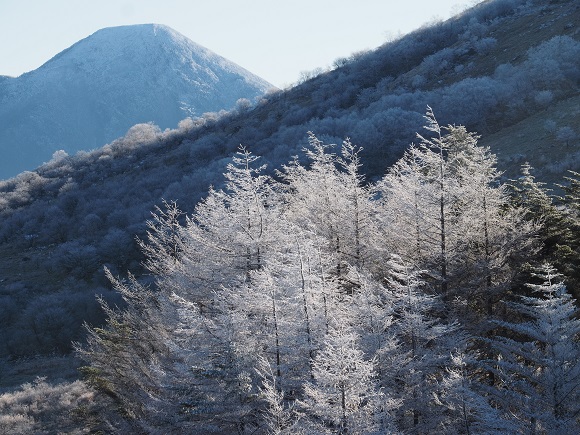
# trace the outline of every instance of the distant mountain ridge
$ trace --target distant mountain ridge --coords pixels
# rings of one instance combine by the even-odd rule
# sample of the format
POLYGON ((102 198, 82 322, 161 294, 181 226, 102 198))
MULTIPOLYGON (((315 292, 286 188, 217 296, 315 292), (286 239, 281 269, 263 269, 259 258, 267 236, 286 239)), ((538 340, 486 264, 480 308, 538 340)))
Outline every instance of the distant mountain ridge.
POLYGON ((241 97, 252 100, 275 87, 237 65, 190 40, 167 26, 155 24, 145 24, 106 28, 98 31, 61 52, 37 69, 16 78, 0 76, 0 146, 3 156, 0 166, 0 178, 12 176, 24 170, 30 170, 50 159, 53 152, 62 148, 68 153, 100 147, 122 135, 136 123, 152 122, 163 128, 175 128, 180 120, 187 117, 232 108, 241 97))

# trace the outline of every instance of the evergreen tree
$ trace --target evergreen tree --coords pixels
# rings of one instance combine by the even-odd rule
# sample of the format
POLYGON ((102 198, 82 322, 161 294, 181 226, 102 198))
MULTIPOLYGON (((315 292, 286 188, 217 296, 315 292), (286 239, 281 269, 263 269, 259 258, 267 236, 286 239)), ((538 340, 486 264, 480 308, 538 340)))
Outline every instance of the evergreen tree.
POLYGON ((440 127, 431 109, 428 107, 426 129, 435 136, 429 139, 419 135, 420 145, 412 146, 397 163, 381 183, 384 190, 384 208, 403 213, 409 217, 400 223, 411 228, 394 225, 389 235, 395 239, 391 244, 396 246, 403 245, 406 250, 411 250, 410 255, 406 252, 398 253, 407 261, 413 261, 415 267, 429 269, 438 283, 440 293, 447 302, 452 301, 457 289, 454 283, 459 256, 463 249, 463 235, 460 231, 459 219, 469 201, 462 196, 458 171, 475 141, 473 136, 466 133, 463 127, 448 126, 444 128, 440 127), (397 241, 404 233, 412 234, 415 239, 403 244, 397 241), (401 190, 406 190, 413 193, 400 196, 401 190))
MULTIPOLYGON (((359 149, 346 139, 338 157, 311 133, 307 168, 295 160, 280 173, 284 185, 263 174, 264 166, 255 167, 258 158, 242 147, 227 168, 225 189, 211 191, 185 220, 174 202, 157 209, 148 225, 148 239, 140 244, 146 256, 145 265, 156 280, 150 289, 131 277, 128 284, 109 276, 128 305, 122 310, 103 305, 109 322, 105 328, 91 330, 88 346, 78 348, 93 383, 115 398, 140 431, 156 430, 170 423, 180 430, 196 429, 205 433, 376 433, 499 432, 513 429, 509 420, 510 406, 533 402, 538 410, 548 365, 526 372, 533 364, 523 359, 532 344, 520 327, 498 320, 486 329, 482 320, 498 314, 498 302, 507 294, 520 253, 527 248, 535 225, 522 223, 521 204, 510 207, 504 186, 499 185, 495 157, 461 126, 440 127, 429 108, 426 127, 434 137, 420 139, 376 186, 367 184, 360 172, 359 149), (480 353, 487 362, 483 371, 467 347, 468 332, 482 336, 480 353), (494 339, 496 334, 511 328, 512 333, 494 339), (521 349, 516 346, 518 336, 525 342, 521 349)), ((535 428, 548 428, 546 409, 533 415, 535 428)), ((575 411, 558 405, 554 415, 570 415, 575 411)), ((545 339, 535 350, 539 352, 548 347, 545 339)), ((562 394, 576 398, 576 388, 562 394)), ((523 318, 532 314, 515 309, 523 318)), ((532 421, 520 412, 521 421, 532 421)))
POLYGON ((360 266, 365 263, 370 266, 377 261, 377 252, 380 246, 377 242, 375 221, 376 207, 371 190, 365 185, 364 178, 360 171, 360 149, 352 144, 348 139, 343 142, 340 158, 330 151, 334 145, 323 144, 313 133, 309 133, 309 147, 305 151, 310 162, 308 167, 304 167, 296 160, 285 166, 280 174, 286 183, 286 212, 288 219, 304 230, 323 238, 326 242, 324 252, 334 257, 334 268, 331 272, 338 278, 342 287, 348 292, 353 290, 344 278, 349 269, 349 265, 360 266))
POLYGON ((125 282, 113 277, 107 269, 107 274, 116 289, 122 296, 126 305, 125 309, 111 308, 103 299, 99 300, 107 317, 107 324, 101 328, 91 328, 87 326, 89 336, 85 345, 76 344, 77 353, 88 365, 82 368, 88 383, 114 399, 119 407, 120 415, 128 421, 137 431, 153 431, 166 425, 184 428, 188 428, 187 419, 182 412, 182 404, 195 400, 197 393, 189 388, 188 374, 183 369, 181 356, 175 350, 175 338, 172 334, 170 319, 175 319, 172 305, 162 294, 154 292, 141 284, 132 276, 125 282))
POLYGON ((465 312, 464 316, 475 315, 469 323, 479 324, 477 319, 493 317, 494 313, 494 305, 503 297, 516 273, 514 266, 524 255, 528 256, 534 249, 532 241, 536 230, 531 223, 526 222, 520 207, 510 207, 510 199, 506 186, 499 183, 500 172, 496 168, 497 158, 488 148, 477 146, 477 137, 462 130, 456 139, 460 144, 456 148, 464 147, 457 160, 455 170, 461 192, 462 212, 457 221, 463 235, 463 243, 461 252, 458 256, 462 267, 458 267, 457 276, 457 285, 461 287, 461 295, 464 300, 468 300, 471 307, 471 313, 465 312))
POLYGON ((200 300, 212 298, 212 294, 220 285, 236 286, 249 279, 250 271, 262 269, 264 260, 272 250, 275 239, 278 209, 275 205, 276 199, 271 178, 262 174, 265 165, 254 167, 258 157, 254 156, 244 147, 240 147, 232 162, 227 165, 225 190, 210 189, 208 196, 198 204, 192 217, 188 218, 186 227, 183 231, 186 248, 183 253, 182 266, 178 275, 191 291, 193 286, 198 294, 194 296, 200 300))
POLYGON ((171 273, 175 268, 178 263, 185 248, 183 239, 182 228, 180 219, 184 214, 178 207, 176 202, 171 202, 163 201, 163 208, 156 206, 154 212, 151 213, 152 217, 147 223, 148 228, 146 241, 138 240, 139 246, 146 258, 144 265, 150 272, 158 276, 165 276, 171 273))
POLYGON ((420 277, 423 272, 414 270, 399 257, 393 254, 388 264, 387 290, 390 294, 393 307, 392 314, 394 319, 391 329, 395 332, 398 344, 395 348, 382 348, 378 355, 391 364, 382 368, 381 386, 394 393, 396 398, 400 399, 402 403, 398 411, 398 423, 400 428, 411 433, 429 433, 435 431, 442 420, 441 410, 434 400, 439 388, 439 381, 443 376, 445 367, 449 365, 451 354, 463 345, 465 339, 456 323, 444 324, 436 314, 441 312, 441 295, 431 295, 426 292, 425 283, 420 277))
POLYGON ((330 328, 323 347, 314 360, 314 381, 305 385, 305 398, 302 405, 310 417, 310 430, 317 433, 357 434, 379 433, 392 430, 389 417, 386 412, 395 406, 395 402, 379 395, 374 380, 374 363, 365 359, 357 344, 358 339, 355 333, 347 327, 339 326, 330 328))
POLYGON ((440 127, 431 109, 426 114, 427 130, 433 133, 432 139, 419 136, 420 144, 410 148, 378 185, 383 194, 381 215, 388 246, 416 269, 425 269, 431 277, 431 282, 436 283, 448 309, 457 309, 456 315, 473 317, 468 323, 477 326, 481 318, 492 314, 494 305, 508 288, 514 274, 513 264, 521 253, 529 251, 532 233, 529 225, 525 224, 518 208, 509 208, 509 198, 504 187, 498 183, 499 173, 495 166, 496 159, 489 149, 477 146, 478 137, 461 126, 440 127))
POLYGON ((526 433, 572 434, 580 431, 580 321, 577 317, 578 313, 571 296, 559 280, 554 268, 544 264, 535 275, 540 279, 541 284, 528 284, 534 296, 521 296, 520 301, 509 304, 513 311, 521 316, 522 321, 517 323, 497 321, 498 325, 510 333, 495 338, 493 344, 503 357, 492 363, 493 368, 502 382, 497 393, 497 399, 507 415, 513 414, 520 420, 522 429, 526 433))
POLYGON ((268 434, 277 435, 291 435, 305 433, 299 428, 298 423, 301 416, 294 408, 293 404, 288 404, 284 397, 285 391, 281 389, 278 380, 280 376, 272 370, 272 367, 266 359, 261 359, 256 370, 262 380, 261 385, 261 398, 267 403, 267 409, 263 412, 268 434))
POLYGON ((361 171, 362 164, 360 158, 362 148, 354 146, 348 138, 343 142, 341 149, 341 156, 338 160, 339 168, 343 169, 339 174, 339 187, 345 200, 341 214, 343 219, 339 228, 343 232, 345 241, 343 251, 347 263, 360 269, 364 266, 375 274, 380 263, 381 254, 384 254, 384 248, 379 242, 380 236, 378 232, 376 217, 378 210, 376 202, 374 198, 375 194, 371 186, 366 183, 365 178, 361 171))
POLYGON ((566 280, 576 299, 580 299, 580 268, 577 267, 580 262, 580 174, 573 171, 569 171, 569 176, 565 178, 566 184, 558 186, 564 190, 564 196, 559 199, 564 208, 564 217, 562 220, 563 227, 560 228, 562 236, 556 245, 554 257, 552 261, 554 265, 562 274, 566 276, 566 280))
POLYGON ((438 433, 470 434, 497 434, 516 433, 518 426, 503 416, 491 403, 477 376, 479 363, 467 349, 459 349, 451 355, 451 361, 446 368, 446 372, 439 383, 439 390, 435 395, 435 403, 442 408, 445 417, 439 421, 438 433))
POLYGON ((530 279, 533 268, 545 262, 555 263, 555 254, 558 249, 558 244, 562 243, 567 238, 568 229, 564 214, 556 207, 550 194, 544 183, 536 181, 531 165, 525 163, 521 168, 521 176, 516 180, 511 180, 509 187, 511 195, 512 204, 523 212, 523 218, 533 225, 533 234, 538 240, 538 247, 531 252, 533 254, 520 262, 520 278, 514 283, 514 287, 519 286, 522 292, 526 292, 526 284, 530 279))

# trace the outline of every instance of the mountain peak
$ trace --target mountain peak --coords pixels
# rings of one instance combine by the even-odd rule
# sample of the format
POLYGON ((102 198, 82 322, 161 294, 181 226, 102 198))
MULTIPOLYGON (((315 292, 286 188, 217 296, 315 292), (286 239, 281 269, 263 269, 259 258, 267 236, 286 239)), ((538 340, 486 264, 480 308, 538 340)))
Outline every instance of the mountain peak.
POLYGON ((274 86, 227 59, 196 43, 167 26, 159 24, 141 24, 105 28, 79 41, 55 56, 36 70, 11 80, 0 78, 0 143, 3 147, 3 161, 0 165, 0 177, 12 176, 23 170, 29 170, 49 159, 57 149, 64 149, 67 153, 97 148, 121 136, 133 125, 151 121, 163 128, 174 128, 182 118, 232 108, 239 98, 256 99, 274 86), (10 158, 16 151, 20 155, 10 158))
MULTIPOLYGON (((130 63, 145 68, 153 62, 164 63, 169 62, 173 68, 192 68, 197 72, 204 69, 210 64, 231 73, 242 76, 245 81, 265 91, 274 87, 238 65, 220 56, 208 49, 196 43, 168 26, 161 24, 139 24, 104 28, 81 40, 57 55, 43 65, 38 69, 47 69, 65 66, 67 62, 73 62, 76 67, 96 68, 107 70, 115 65, 120 69, 125 70, 130 63)), ((215 80, 214 74, 208 74, 204 79, 215 80)))

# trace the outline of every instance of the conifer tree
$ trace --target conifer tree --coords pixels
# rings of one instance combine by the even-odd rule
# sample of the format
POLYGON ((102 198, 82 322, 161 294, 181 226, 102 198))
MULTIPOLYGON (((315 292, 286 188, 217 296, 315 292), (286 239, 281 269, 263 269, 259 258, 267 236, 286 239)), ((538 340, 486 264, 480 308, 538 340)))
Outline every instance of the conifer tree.
MULTIPOLYGON (((506 348, 514 334, 507 334, 495 340, 495 334, 512 326, 499 320, 486 330, 480 320, 497 314, 495 307, 504 296, 513 276, 513 263, 529 240, 531 226, 523 225, 518 207, 508 207, 505 189, 499 185, 495 157, 461 126, 440 127, 429 108, 426 127, 433 135, 410 149, 377 186, 367 184, 360 172, 360 149, 345 140, 339 157, 311 133, 307 167, 295 160, 280 173, 284 185, 263 174, 264 166, 256 167, 257 158, 242 147, 227 168, 225 189, 213 189, 184 222, 176 203, 167 203, 153 215, 146 241, 140 243, 146 257, 145 265, 155 278, 151 290, 130 277, 130 286, 110 277, 128 304, 122 311, 103 306, 109 319, 107 328, 92 330, 88 346, 78 349, 89 364, 89 374, 136 419, 143 416, 139 430, 148 430, 171 421, 179 429, 195 428, 206 433, 225 432, 252 433, 395 433, 478 432, 497 433, 512 428, 501 416, 507 418, 512 406, 544 392, 538 373, 546 372, 545 365, 531 376, 516 346, 506 348), (470 355, 468 331, 483 336, 481 350, 489 376, 486 384, 481 382, 484 372, 470 355), (503 388, 516 398, 511 404, 502 395, 490 396, 503 388), (498 357, 506 353, 512 356, 506 363, 498 357)), ((548 427, 539 414, 534 416, 536 428, 548 427)), ((558 406, 557 415, 574 411, 558 406)), ((528 351, 530 339, 521 348, 528 351)))
POLYGON ((304 167, 297 158, 288 165, 283 166, 283 170, 280 174, 286 183, 285 212, 289 219, 301 228, 322 237, 326 242, 325 251, 334 254, 335 274, 338 276, 342 275, 344 265, 340 255, 344 241, 339 234, 339 210, 344 209, 341 205, 345 199, 340 196, 336 187, 338 179, 338 172, 336 166, 336 155, 328 150, 334 145, 328 145, 319 140, 313 133, 309 132, 309 147, 305 149, 305 153, 310 162, 309 167, 304 167))
POLYGON ((455 290, 453 280, 455 272, 454 267, 458 264, 457 257, 461 251, 462 238, 459 232, 458 218, 464 211, 465 203, 461 195, 457 167, 464 158, 465 150, 471 144, 466 144, 465 131, 463 127, 450 126, 443 128, 439 125, 430 107, 426 115, 427 124, 425 128, 433 134, 432 139, 418 135, 420 142, 418 146, 412 146, 387 175, 381 184, 384 189, 384 208, 394 210, 409 217, 400 223, 410 227, 393 226, 390 235, 395 239, 390 243, 396 246, 403 245, 397 240, 408 231, 416 240, 406 241, 406 250, 410 249, 411 253, 395 251, 407 261, 411 260, 417 268, 429 269, 439 286, 439 292, 449 303, 453 298, 455 290), (413 194, 401 196, 401 190, 407 190, 413 194))
POLYGON ((436 282, 448 308, 463 311, 457 315, 474 317, 469 323, 477 325, 479 318, 493 314, 493 306, 507 289, 514 273, 512 267, 515 257, 530 249, 531 229, 523 223, 522 215, 517 209, 509 207, 509 198, 504 187, 498 183, 499 173, 495 167, 496 159, 489 149, 477 146, 478 136, 469 132, 462 126, 440 127, 430 107, 426 116, 427 130, 433 133, 433 138, 419 136, 420 145, 412 146, 381 181, 378 186, 383 198, 381 218, 389 247, 415 268, 427 270, 432 282, 436 282))
POLYGON ((272 368, 269 362, 265 358, 261 358, 256 370, 261 379, 261 398, 266 402, 267 408, 263 412, 268 434, 277 435, 291 435, 304 433, 299 427, 300 413, 294 409, 294 404, 289 404, 284 398, 285 392, 279 385, 279 376, 272 368))
POLYGON ((380 261, 380 254, 384 252, 382 245, 378 242, 380 238, 377 227, 376 216, 378 210, 374 195, 373 189, 366 183, 365 178, 361 170, 362 165, 360 154, 363 149, 356 146, 347 138, 343 143, 341 149, 341 156, 338 160, 339 168, 343 169, 339 174, 339 183, 340 195, 345 198, 344 208, 340 214, 343 218, 340 227, 344 235, 345 241, 343 250, 346 262, 350 265, 360 269, 364 266, 376 274, 380 261))
MULTIPOLYGON (((461 290, 461 298, 470 301, 471 311, 462 314, 471 317, 469 323, 479 326, 481 321, 494 316, 494 308, 509 288, 517 272, 515 264, 535 251, 533 237, 536 233, 537 229, 533 222, 527 222, 524 218, 525 210, 519 207, 510 206, 510 198, 506 186, 499 183, 500 173, 496 167, 496 156, 487 148, 477 146, 478 137, 461 130, 457 136, 464 149, 454 165, 463 203, 458 225, 463 236, 463 241, 458 259, 461 265, 457 269, 457 285, 461 290)), ((480 329, 473 333, 482 333, 480 329)))
POLYGON ((436 405, 441 407, 444 418, 440 419, 437 432, 442 433, 467 434, 497 434, 516 433, 518 426, 508 419, 501 415, 500 411, 490 403, 486 389, 482 387, 477 376, 477 368, 480 364, 468 349, 459 349, 452 354, 450 364, 446 366, 446 371, 439 383, 439 388, 434 396, 436 405))
POLYGON ((301 228, 323 238, 326 242, 325 253, 334 257, 334 268, 333 273, 348 292, 352 291, 349 284, 344 278, 348 273, 349 265, 360 266, 366 262, 369 266, 377 261, 378 243, 377 243, 375 222, 376 206, 372 198, 373 194, 365 182, 360 170, 361 165, 359 153, 361 149, 353 145, 348 139, 342 143, 340 158, 330 151, 334 145, 325 144, 312 133, 309 133, 309 147, 305 151, 309 164, 306 168, 296 160, 285 166, 280 174, 286 183, 286 212, 289 219, 301 228))
POLYGON ((576 299, 580 299, 580 268, 577 267, 580 262, 580 173, 569 170, 569 176, 565 177, 565 184, 559 186, 564 191, 564 195, 559 202, 564 206, 564 218, 562 219, 561 238, 557 243, 553 261, 554 266, 565 276, 570 289, 573 293, 576 299))
POLYGON ((181 413, 181 403, 190 402, 198 394, 187 387, 188 379, 187 373, 183 371, 181 355, 175 352, 175 339, 172 335, 171 323, 168 319, 175 319, 171 304, 163 294, 157 293, 139 283, 131 274, 126 282, 113 277, 107 269, 107 275, 124 300, 127 308, 122 309, 110 307, 104 300, 99 300, 107 317, 107 324, 101 328, 91 328, 87 326, 89 336, 85 345, 76 344, 77 353, 87 364, 82 370, 86 376, 87 381, 103 393, 113 398, 119 407, 120 414, 138 431, 149 431, 167 424, 187 428, 187 420, 181 413), (173 387, 168 389, 164 386, 169 384, 173 387))
POLYGON ((165 276, 171 273, 178 263, 185 248, 183 239, 182 228, 180 219, 184 214, 178 207, 176 202, 163 201, 163 207, 156 206, 151 218, 147 223, 148 230, 147 235, 147 241, 139 240, 138 244, 146 258, 144 265, 148 271, 158 276, 165 276))
POLYGON ((444 324, 436 314, 441 311, 441 295, 430 295, 425 290, 425 282, 420 278, 422 271, 413 270, 399 257, 393 254, 388 264, 389 268, 386 289, 390 292, 393 306, 392 314, 395 319, 391 327, 395 332, 398 344, 393 350, 382 349, 380 355, 392 364, 382 369, 381 386, 394 393, 396 398, 400 399, 402 403, 398 411, 398 419, 399 427, 412 433, 428 433, 433 431, 441 421, 441 410, 434 402, 434 398, 439 388, 438 381, 442 378, 444 369, 449 363, 452 352, 463 345, 465 339, 456 323, 444 324), (396 356, 384 357, 394 351, 396 356))
POLYGON ((260 269, 264 264, 264 260, 271 251, 275 238, 276 214, 278 210, 275 206, 276 196, 273 189, 273 183, 270 177, 262 174, 265 165, 255 167, 258 157, 254 156, 242 146, 227 166, 225 190, 211 189, 207 197, 198 204, 192 217, 188 218, 186 227, 183 232, 186 246, 183 257, 180 273, 181 279, 194 284, 198 292, 205 291, 198 297, 211 299, 211 292, 215 291, 220 285, 235 286, 247 280, 251 271, 260 269))
POLYGON ((490 363, 502 382, 497 393, 497 400, 502 406, 505 413, 517 416, 525 433, 571 434, 580 431, 580 322, 577 310, 570 294, 566 293, 566 288, 559 280, 554 268, 543 264, 535 274, 541 284, 527 284, 534 296, 522 296, 519 301, 510 304, 511 309, 521 317, 520 323, 513 322, 495 321, 498 325, 510 332, 495 338, 493 344, 503 357, 490 363))
POLYGON ((314 381, 305 385, 305 399, 301 404, 310 417, 310 430, 317 433, 356 434, 376 433, 392 430, 391 422, 387 413, 395 406, 395 402, 388 398, 379 396, 374 379, 374 362, 365 359, 357 344, 358 337, 349 327, 339 326, 330 328, 323 347, 314 360, 314 381))
POLYGON ((557 245, 562 242, 568 232, 567 224, 564 219, 564 214, 555 205, 549 190, 544 183, 536 181, 532 167, 528 162, 521 166, 521 176, 517 179, 511 181, 509 186, 513 205, 521 210, 523 214, 523 218, 534 225, 533 235, 539 239, 539 248, 533 251, 534 255, 528 258, 521 266, 524 272, 523 279, 528 280, 528 272, 543 262, 553 262, 557 245))

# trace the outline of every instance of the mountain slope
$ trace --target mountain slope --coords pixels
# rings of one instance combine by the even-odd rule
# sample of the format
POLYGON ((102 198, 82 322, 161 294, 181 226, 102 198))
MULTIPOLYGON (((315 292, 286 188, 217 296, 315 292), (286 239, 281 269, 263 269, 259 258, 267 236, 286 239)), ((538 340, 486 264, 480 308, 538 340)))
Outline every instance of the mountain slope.
POLYGON ((130 127, 138 123, 153 122, 162 128, 175 128, 180 120, 187 117, 232 108, 239 98, 254 99, 274 87, 235 64, 196 44, 168 27, 154 24, 146 24, 102 29, 61 52, 36 70, 15 78, 0 78, 0 144, 3 158, 0 164, 0 177, 13 176, 25 169, 29 170, 48 160, 56 150, 63 149, 68 153, 100 147, 125 133, 130 127))
POLYGON ((106 264, 114 273, 124 274, 127 268, 139 276, 141 259, 134 237, 145 238, 146 223, 152 209, 164 199, 177 201, 182 211, 191 212, 210 184, 221 186, 226 165, 240 143, 245 145, 273 170, 290 160, 292 155, 303 155, 309 129, 326 142, 337 142, 349 135, 354 143, 365 147, 361 155, 368 180, 380 178, 422 130, 426 105, 432 106, 441 124, 463 124, 482 135, 482 142, 499 155, 498 169, 507 171, 506 178, 517 177, 519 165, 528 160, 536 167, 538 180, 561 182, 567 168, 580 171, 578 99, 580 95, 580 31, 569 23, 580 23, 580 5, 574 0, 554 2, 515 0, 488 1, 450 20, 424 28, 373 51, 341 61, 341 66, 284 92, 269 95, 253 109, 235 111, 218 117, 206 115, 181 124, 178 130, 162 132, 148 125, 135 126, 126 136, 96 150, 58 158, 32 172, 27 172, 0 183, 0 284, 0 317, 6 320, 7 341, 0 341, 0 354, 20 355, 69 349, 69 338, 83 336, 79 326, 86 318, 99 320, 94 293, 112 297, 101 267, 106 264), (565 126, 577 134, 563 141, 561 134, 565 126))

